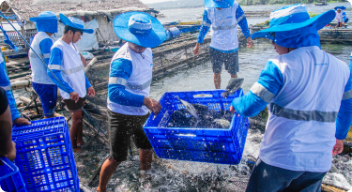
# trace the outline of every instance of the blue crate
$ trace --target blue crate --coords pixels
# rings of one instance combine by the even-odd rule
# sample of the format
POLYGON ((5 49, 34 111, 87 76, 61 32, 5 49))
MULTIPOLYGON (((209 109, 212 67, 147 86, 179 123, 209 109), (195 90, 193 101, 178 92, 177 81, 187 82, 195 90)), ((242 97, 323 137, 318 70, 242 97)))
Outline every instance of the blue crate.
POLYGON ((26 184, 27 191, 79 191, 79 181, 68 129, 66 120, 62 117, 55 117, 57 118, 45 119, 31 122, 31 125, 17 126, 13 128, 13 141, 16 143, 17 155, 15 162, 19 169, 26 184))
POLYGON ((166 92, 159 101, 163 108, 157 116, 152 113, 146 122, 143 128, 157 155, 162 158, 171 159, 205 162, 223 164, 238 164, 241 160, 249 126, 248 119, 235 113, 231 123, 230 128, 226 129, 206 128, 189 128, 167 127, 169 121, 173 112, 185 107, 177 98, 178 97, 191 103, 206 105, 211 110, 215 110, 219 112, 222 110, 230 110, 231 103, 234 98, 243 95, 242 89, 225 99, 220 95, 225 90, 207 91, 177 92, 166 92))
POLYGON ((4 191, 9 191, 26 192, 25 184, 20 174, 18 167, 13 163, 6 158, 4 157, 0 157, 0 189, 1 189, 4 191))

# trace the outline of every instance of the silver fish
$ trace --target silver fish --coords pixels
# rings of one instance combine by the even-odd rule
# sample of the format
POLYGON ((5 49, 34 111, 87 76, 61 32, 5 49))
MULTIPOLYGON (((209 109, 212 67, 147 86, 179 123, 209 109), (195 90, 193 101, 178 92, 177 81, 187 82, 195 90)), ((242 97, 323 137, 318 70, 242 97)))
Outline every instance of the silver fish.
POLYGON ((221 94, 224 98, 226 98, 230 95, 234 93, 239 89, 240 89, 241 86, 244 80, 243 78, 231 78, 228 83, 227 88, 226 86, 226 91, 221 94))
POLYGON ((214 123, 213 127, 216 128, 229 128, 231 124, 230 121, 223 119, 216 119, 212 122, 214 123))
POLYGON ((193 116, 198 119, 199 119, 198 114, 197 116, 198 112, 194 107, 193 105, 186 101, 179 98, 177 98, 185 107, 188 112, 193 116))

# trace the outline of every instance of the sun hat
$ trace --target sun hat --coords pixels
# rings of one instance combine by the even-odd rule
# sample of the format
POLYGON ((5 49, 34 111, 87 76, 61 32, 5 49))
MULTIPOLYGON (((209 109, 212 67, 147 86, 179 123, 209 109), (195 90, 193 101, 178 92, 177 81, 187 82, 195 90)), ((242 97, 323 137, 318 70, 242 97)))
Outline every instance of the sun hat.
POLYGON ((260 38, 267 38, 273 40, 277 44, 284 47, 291 48, 295 48, 309 46, 320 46, 320 39, 317 31, 324 27, 334 19, 336 14, 335 11, 331 10, 328 11, 312 18, 311 19, 309 15, 306 6, 301 4, 297 4, 293 5, 287 6, 274 11, 270 14, 270 27, 255 33, 252 36, 253 39, 260 38), (273 39, 272 33, 275 33, 275 38, 273 39))
POLYGON ((210 8, 214 7, 219 8, 226 8, 230 7, 234 4, 234 0, 204 0, 204 4, 206 8, 210 8))
POLYGON ((33 17, 29 19, 31 21, 36 23, 36 27, 38 32, 43 32, 56 33, 57 31, 58 26, 57 22, 58 20, 54 12, 50 11, 46 11, 41 13, 40 13, 38 17, 33 17))
POLYGON ((345 10, 347 8, 344 6, 337 6, 333 9, 336 10, 345 10))
POLYGON ((154 17, 146 13, 140 12, 127 12, 119 15, 114 19, 113 23, 113 27, 116 35, 120 38, 126 41, 139 45, 143 47, 153 48, 158 46, 164 41, 166 37, 166 33, 164 28, 162 24, 154 17))
POLYGON ((94 31, 93 29, 84 29, 84 22, 81 20, 77 18, 71 17, 67 17, 61 13, 60 14, 60 19, 63 24, 77 29, 81 30, 85 33, 91 34, 95 32, 94 31))

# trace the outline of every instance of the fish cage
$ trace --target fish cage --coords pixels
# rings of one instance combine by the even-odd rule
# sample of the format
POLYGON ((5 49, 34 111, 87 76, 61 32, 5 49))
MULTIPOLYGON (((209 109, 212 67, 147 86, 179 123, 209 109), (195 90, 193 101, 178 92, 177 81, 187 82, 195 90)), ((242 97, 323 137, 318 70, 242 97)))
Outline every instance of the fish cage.
POLYGON ((31 191, 79 191, 79 181, 73 152, 70 140, 67 123, 64 117, 54 117, 56 118, 44 119, 36 121, 32 121, 30 125, 14 126, 13 131, 12 138, 16 145, 17 154, 16 156, 15 163, 19 169, 26 185, 26 190, 31 191))
POLYGON ((229 111, 233 99, 243 95, 242 88, 233 95, 225 98, 220 95, 224 90, 200 91, 182 92, 166 92, 159 101, 163 107, 157 116, 152 113, 146 122, 143 128, 149 140, 153 147, 155 152, 160 158, 203 162, 223 164, 238 164, 241 160, 249 126, 248 119, 236 113, 234 114, 229 128, 215 128, 205 127, 203 128, 167 127, 169 121, 174 111, 186 107, 178 100, 181 99, 193 104, 199 104, 207 106, 209 110, 214 110, 219 113, 223 111, 229 111))
POLYGON ((25 184, 24 182, 17 166, 5 157, 0 157, 0 189, 4 191, 7 191, 26 192, 25 184))

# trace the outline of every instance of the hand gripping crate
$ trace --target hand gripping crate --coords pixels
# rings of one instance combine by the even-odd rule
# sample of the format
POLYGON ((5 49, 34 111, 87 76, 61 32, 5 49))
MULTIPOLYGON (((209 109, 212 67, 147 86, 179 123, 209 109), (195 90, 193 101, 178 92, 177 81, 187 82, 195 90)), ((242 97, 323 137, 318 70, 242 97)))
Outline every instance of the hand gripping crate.
POLYGON ((189 128, 167 127, 167 125, 173 112, 185 107, 177 98, 178 97, 193 104, 199 104, 206 105, 211 110, 215 110, 218 112, 225 110, 229 111, 233 98, 244 95, 242 89, 225 99, 220 95, 225 90, 207 91, 177 92, 166 92, 159 101, 163 108, 155 118, 153 112, 146 122, 143 128, 157 155, 162 158, 171 159, 193 161, 205 162, 223 164, 238 164, 241 159, 249 126, 248 119, 235 113, 229 129, 218 128, 189 128))
POLYGON ((31 125, 15 126, 13 130, 13 140, 16 144, 17 154, 15 161, 16 165, 18 166, 25 183, 28 191, 79 191, 79 181, 70 139, 67 123, 64 117, 57 117, 55 118, 45 119, 31 122, 31 125))
POLYGON ((20 192, 26 192, 25 184, 21 176, 18 168, 15 164, 10 161, 5 157, 0 157, 0 191, 13 192, 13 191, 20 192))

